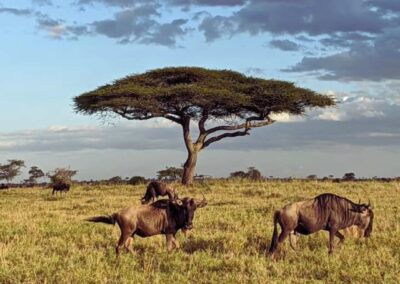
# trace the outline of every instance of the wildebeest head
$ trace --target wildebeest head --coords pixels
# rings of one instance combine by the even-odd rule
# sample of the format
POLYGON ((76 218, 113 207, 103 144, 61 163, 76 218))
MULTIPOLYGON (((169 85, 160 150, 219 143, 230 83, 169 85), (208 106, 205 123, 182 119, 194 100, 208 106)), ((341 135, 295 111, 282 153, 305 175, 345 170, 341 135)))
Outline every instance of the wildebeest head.
POLYGON ((373 225, 374 214, 372 209, 373 209, 370 202, 367 204, 363 203, 362 205, 360 202, 357 205, 350 209, 352 211, 360 214, 360 225, 358 226, 365 228, 364 235, 364 237, 370 237, 371 233, 372 233, 373 225))
POLYGON ((177 209, 179 220, 182 226, 182 229, 186 231, 187 230, 191 230, 193 227, 193 220, 196 209, 203 207, 207 205, 207 201, 203 194, 203 200, 199 201, 198 201, 193 198, 186 197, 182 199, 177 199, 177 203, 175 203, 175 208, 177 209))

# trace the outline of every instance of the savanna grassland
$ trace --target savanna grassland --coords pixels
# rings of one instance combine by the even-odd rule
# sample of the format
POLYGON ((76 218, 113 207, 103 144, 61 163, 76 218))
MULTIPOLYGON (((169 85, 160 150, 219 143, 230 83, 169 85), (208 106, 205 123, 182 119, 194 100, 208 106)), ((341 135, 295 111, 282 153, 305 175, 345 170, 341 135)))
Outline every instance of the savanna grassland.
POLYGON ((136 254, 122 253, 120 259, 116 262, 114 246, 119 236, 119 226, 89 223, 82 220, 90 216, 108 214, 133 204, 138 204, 146 186, 74 186, 65 197, 52 197, 49 189, 12 189, 0 192, 0 283, 209 283, 399 283, 400 275, 400 183, 361 182, 355 183, 306 182, 302 181, 284 182, 213 181, 204 184, 199 184, 187 189, 177 185, 181 196, 196 196, 200 199, 203 192, 209 201, 207 206, 198 210, 195 215, 194 228, 186 239, 181 232, 176 236, 182 247, 172 253, 167 253, 164 236, 159 236, 143 239, 136 236, 133 247, 136 254), (372 199, 375 214, 374 227, 371 239, 347 238, 343 245, 337 246, 333 255, 328 255, 326 231, 299 238, 297 252, 293 251, 287 242, 280 248, 276 261, 266 257, 273 229, 272 218, 274 210, 288 203, 311 197, 324 192, 330 192, 345 196, 355 201, 372 199))

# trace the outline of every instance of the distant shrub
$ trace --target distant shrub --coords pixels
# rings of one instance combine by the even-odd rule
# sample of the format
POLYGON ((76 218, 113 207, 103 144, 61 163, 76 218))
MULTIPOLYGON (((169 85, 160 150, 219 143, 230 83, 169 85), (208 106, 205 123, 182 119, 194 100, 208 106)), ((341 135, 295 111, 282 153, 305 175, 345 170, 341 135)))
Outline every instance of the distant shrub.
POLYGON ((146 178, 141 176, 133 176, 133 177, 129 179, 128 184, 135 185, 142 184, 146 183, 146 178))

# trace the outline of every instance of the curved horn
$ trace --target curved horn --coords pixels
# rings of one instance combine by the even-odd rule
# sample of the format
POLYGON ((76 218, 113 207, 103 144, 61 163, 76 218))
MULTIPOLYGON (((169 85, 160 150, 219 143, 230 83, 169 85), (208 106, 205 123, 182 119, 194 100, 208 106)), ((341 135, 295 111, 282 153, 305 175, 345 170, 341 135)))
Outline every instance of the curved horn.
POLYGON ((205 207, 207 205, 207 201, 204 195, 205 194, 201 194, 203 195, 203 200, 199 202, 196 201, 196 204, 197 208, 205 207))

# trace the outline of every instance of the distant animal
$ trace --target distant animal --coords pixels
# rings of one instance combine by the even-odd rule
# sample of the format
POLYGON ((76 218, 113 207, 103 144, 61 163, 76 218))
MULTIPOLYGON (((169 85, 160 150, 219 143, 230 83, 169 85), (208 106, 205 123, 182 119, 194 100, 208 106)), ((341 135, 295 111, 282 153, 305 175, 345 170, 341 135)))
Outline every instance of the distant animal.
POLYGON ((177 191, 173 188, 169 186, 165 183, 158 181, 153 181, 148 184, 145 194, 141 200, 142 204, 147 204, 151 201, 154 202, 154 199, 158 198, 158 196, 164 196, 168 195, 170 201, 171 201, 175 200, 178 196, 177 191))
POLYGON ((176 233, 180 230, 189 230, 193 228, 193 220, 196 209, 201 208, 207 205, 207 199, 203 196, 203 201, 197 201, 192 198, 177 199, 177 202, 163 199, 147 205, 131 206, 109 216, 99 216, 86 219, 86 221, 93 222, 99 222, 113 225, 117 223, 122 233, 116 246, 116 256, 119 257, 120 249, 124 246, 126 250, 133 253, 132 245, 133 237, 137 235, 143 238, 161 234, 166 235, 167 248, 169 252, 175 248, 179 248, 179 245, 175 238, 176 233))
MULTIPOLYGON (((364 237, 369 237, 372 231, 374 215, 370 203, 366 204, 357 204, 343 197, 338 196, 334 194, 326 193, 311 199, 286 205, 282 209, 275 212, 273 220, 274 224, 274 229, 271 243, 269 253, 272 257, 278 246, 282 242, 289 236, 292 241, 292 234, 302 234, 307 235, 321 230, 325 230, 329 232, 329 253, 332 253, 334 248, 334 236, 338 237, 342 243, 345 237, 338 231, 349 227, 355 225, 363 229, 364 233, 364 237), (278 238, 277 226, 278 222, 281 228, 281 232, 278 238)), ((291 246, 294 247, 291 242, 291 246)))
POLYGON ((69 191, 70 189, 70 185, 66 183, 57 183, 52 186, 53 189, 52 194, 52 195, 56 194, 59 190, 62 195, 62 192, 66 192, 65 193, 69 191))
POLYGON ((0 190, 7 189, 9 188, 9 186, 5 184, 0 184, 0 190))

